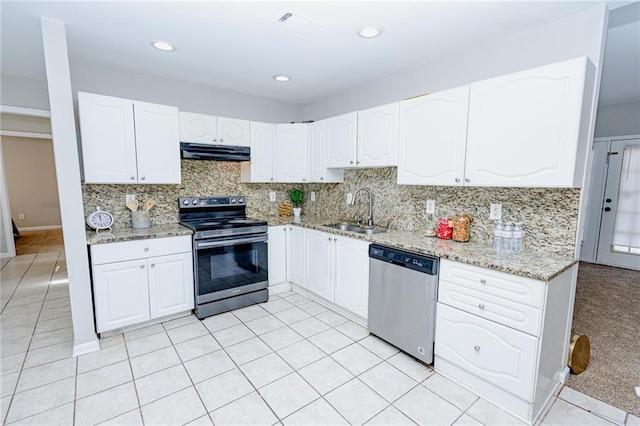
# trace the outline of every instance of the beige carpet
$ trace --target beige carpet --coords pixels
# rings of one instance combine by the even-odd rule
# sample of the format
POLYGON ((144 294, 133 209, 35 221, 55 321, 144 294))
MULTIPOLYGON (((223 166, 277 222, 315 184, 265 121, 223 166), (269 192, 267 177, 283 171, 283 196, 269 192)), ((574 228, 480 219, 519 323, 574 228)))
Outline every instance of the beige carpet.
POLYGON ((635 396, 634 387, 640 385, 640 271, 636 271, 581 262, 579 267, 573 323, 573 334, 580 333, 588 336, 591 343, 591 359, 587 370, 579 375, 570 375, 567 386, 640 417, 640 398, 635 396))
POLYGON ((52 229, 54 230, 30 231, 22 231, 20 237, 15 241, 16 255, 32 254, 59 251, 64 250, 62 233, 62 229, 52 229))

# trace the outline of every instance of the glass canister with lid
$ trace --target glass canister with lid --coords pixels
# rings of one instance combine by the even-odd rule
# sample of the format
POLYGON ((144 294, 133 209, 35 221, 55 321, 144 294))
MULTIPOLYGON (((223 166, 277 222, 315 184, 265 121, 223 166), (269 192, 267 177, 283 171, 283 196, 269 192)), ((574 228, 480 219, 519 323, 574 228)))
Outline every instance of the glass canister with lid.
POLYGON ((468 242, 470 238, 470 225, 473 219, 468 214, 458 213, 452 221, 453 230, 452 235, 453 240, 459 242, 468 242))
POLYGON ((450 217, 442 217, 438 223, 437 228, 437 237, 440 239, 451 239, 453 232, 451 221, 450 217))

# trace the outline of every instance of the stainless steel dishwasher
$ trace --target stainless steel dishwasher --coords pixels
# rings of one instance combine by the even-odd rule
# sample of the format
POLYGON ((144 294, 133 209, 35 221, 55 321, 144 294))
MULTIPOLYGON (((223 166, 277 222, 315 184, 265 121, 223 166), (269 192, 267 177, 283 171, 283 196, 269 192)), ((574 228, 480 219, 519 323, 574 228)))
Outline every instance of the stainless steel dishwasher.
POLYGON ((421 255, 383 246, 373 244, 369 246, 370 268, 368 316, 368 328, 370 332, 429 365, 433 362, 433 349, 435 329, 435 312, 436 308, 439 262, 438 258, 421 255))

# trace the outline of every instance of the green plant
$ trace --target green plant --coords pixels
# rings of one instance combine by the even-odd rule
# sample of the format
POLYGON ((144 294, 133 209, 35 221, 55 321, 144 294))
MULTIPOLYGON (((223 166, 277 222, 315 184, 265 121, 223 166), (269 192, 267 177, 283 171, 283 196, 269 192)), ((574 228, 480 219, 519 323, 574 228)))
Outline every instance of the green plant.
POLYGON ((300 206, 304 199, 304 194, 302 190, 296 189, 292 189, 289 193, 290 200, 294 206, 296 208, 300 206))

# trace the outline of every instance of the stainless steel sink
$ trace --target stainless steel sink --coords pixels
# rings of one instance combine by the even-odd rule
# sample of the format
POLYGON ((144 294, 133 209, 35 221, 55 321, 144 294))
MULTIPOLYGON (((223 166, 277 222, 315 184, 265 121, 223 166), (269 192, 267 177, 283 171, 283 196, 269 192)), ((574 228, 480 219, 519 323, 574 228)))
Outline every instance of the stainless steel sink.
POLYGON ((340 223, 338 224, 330 224, 324 225, 327 227, 340 230, 345 231, 353 232, 368 235, 372 235, 381 233, 385 232, 382 230, 376 229, 364 227, 365 228, 358 226, 345 223, 340 223))

